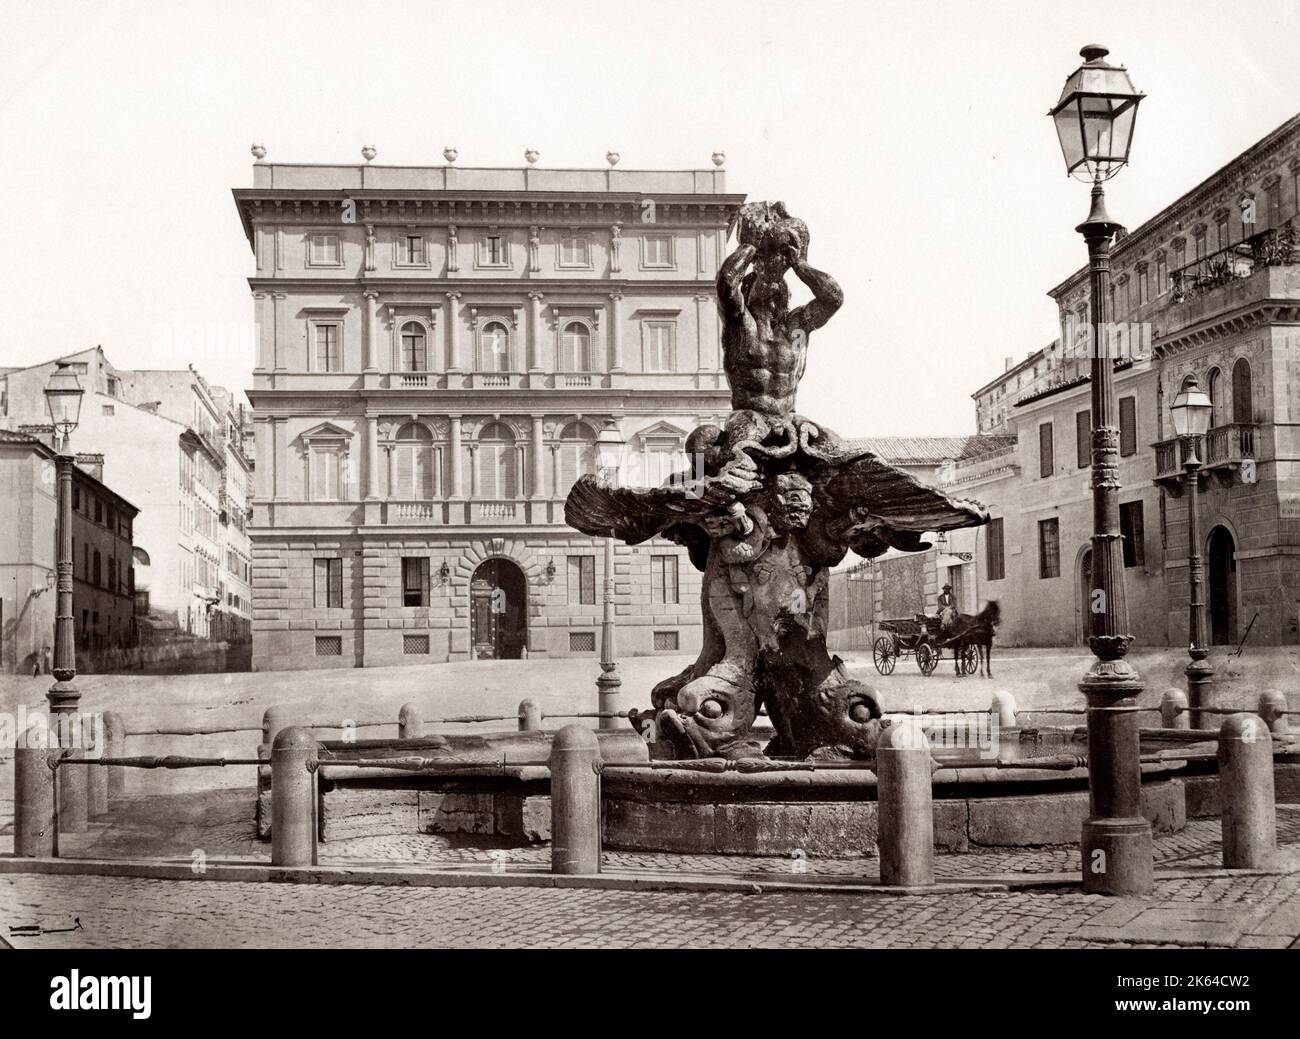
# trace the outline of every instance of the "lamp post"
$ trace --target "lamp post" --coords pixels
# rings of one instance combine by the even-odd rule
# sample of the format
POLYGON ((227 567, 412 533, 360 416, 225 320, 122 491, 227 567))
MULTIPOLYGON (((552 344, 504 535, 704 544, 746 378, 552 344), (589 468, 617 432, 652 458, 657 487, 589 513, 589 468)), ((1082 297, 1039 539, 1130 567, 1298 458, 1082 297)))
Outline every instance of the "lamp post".
POLYGON ((1188 522, 1189 640, 1189 662, 1185 669, 1191 728, 1201 728, 1206 718, 1201 712, 1210 706, 1213 667, 1206 659, 1208 655, 1203 598, 1204 579, 1199 519, 1199 471, 1202 464, 1197 454, 1197 445, 1207 432, 1213 405, 1209 396, 1202 390, 1194 373, 1184 379, 1179 393, 1171 404, 1171 417, 1176 435, 1183 440, 1185 447, 1183 463, 1187 493, 1188 522))
MULTIPOLYGON (((44 390, 47 407, 56 432, 57 476, 57 528, 58 540, 56 612, 53 672, 57 682, 46 692, 49 708, 60 746, 71 750, 81 746, 78 707, 80 694, 73 683, 76 675, 73 606, 73 570, 71 524, 71 494, 74 458, 71 452, 70 437, 78 422, 84 392, 69 364, 59 364, 44 390)), ((87 828, 87 765, 60 768, 58 778, 58 825, 61 832, 84 832, 87 828)))
POLYGON ((1051 111, 1069 175, 1092 181, 1090 214, 1076 229, 1083 236, 1089 253, 1091 348, 1091 481, 1093 496, 1092 577, 1090 603, 1093 615, 1089 644, 1096 658, 1079 685, 1087 700, 1090 813, 1081 830, 1083 889, 1093 893, 1124 895, 1149 893, 1153 884, 1152 828, 1142 814, 1137 703, 1143 685, 1134 667, 1124 659, 1131 641, 1124 590, 1118 502, 1118 438, 1109 330, 1109 256, 1112 239, 1122 226, 1112 221, 1105 210, 1103 184, 1127 163, 1138 104, 1143 95, 1135 90, 1125 69, 1106 63, 1107 49, 1091 44, 1080 51, 1084 63, 1068 77, 1057 105, 1051 111))
MULTIPOLYGON (((596 682, 598 689, 598 712, 613 713, 621 681, 616 669, 614 638, 614 540, 612 531, 604 538, 604 573, 600 660, 601 673, 596 682)), ((600 478, 611 485, 617 484, 625 444, 616 423, 610 422, 599 434, 596 445, 600 478)), ((603 729, 615 728, 615 718, 601 718, 598 726, 603 729)))

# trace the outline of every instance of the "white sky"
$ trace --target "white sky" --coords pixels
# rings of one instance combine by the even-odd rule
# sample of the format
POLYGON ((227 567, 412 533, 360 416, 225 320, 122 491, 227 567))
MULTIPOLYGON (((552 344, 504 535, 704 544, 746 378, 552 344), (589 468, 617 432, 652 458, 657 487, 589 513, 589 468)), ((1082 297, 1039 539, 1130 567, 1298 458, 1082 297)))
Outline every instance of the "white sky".
POLYGON ((603 166, 607 149, 621 151, 623 168, 708 167, 712 150, 726 149, 730 190, 783 201, 812 227, 811 262, 841 280, 847 305, 813 340, 799 409, 848 435, 973 433, 973 389, 1056 334, 1055 309, 1044 292, 1084 262, 1083 244, 1072 229, 1087 213, 1087 186, 1066 179, 1047 112, 1085 42, 1103 42, 1144 92, 1131 165, 1108 187, 1110 214, 1133 228, 1300 108, 1300 5, 1294 0, 1069 3, 879 0, 781 2, 371 2, 98 3, 2 0, 0 10, 0 193, 6 246, 0 250, 0 365, 22 365, 100 343, 119 367, 182 367, 192 360, 211 381, 242 389, 252 381, 250 258, 229 189, 251 184, 251 142, 264 142, 273 161, 359 162, 361 144, 374 143, 381 163, 439 164, 445 144, 459 147, 459 165, 521 165, 525 145, 540 148, 542 166, 603 166))

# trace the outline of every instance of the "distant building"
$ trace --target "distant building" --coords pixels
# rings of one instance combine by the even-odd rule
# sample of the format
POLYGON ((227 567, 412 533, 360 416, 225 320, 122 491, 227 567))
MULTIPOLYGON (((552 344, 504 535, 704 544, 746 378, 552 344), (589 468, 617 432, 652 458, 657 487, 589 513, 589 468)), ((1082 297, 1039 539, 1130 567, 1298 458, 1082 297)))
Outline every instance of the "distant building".
MULTIPOLYGON (((49 445, 54 432, 47 426, 32 434, 0 430, 0 666, 5 672, 45 673, 53 660, 58 544, 56 454, 49 445)), ((136 646, 138 634, 134 608, 133 526, 138 509, 100 480, 102 458, 92 455, 79 455, 73 469, 71 530, 73 570, 73 598, 78 670, 97 671, 113 652, 136 646)))
MULTIPOLYGON (((645 171, 298 165, 258 162, 252 187, 233 192, 256 268, 250 280, 260 333, 251 400, 255 408, 257 483, 253 529, 254 661, 259 668, 372 666, 473 658, 596 655, 604 578, 602 541, 576 533, 564 521, 564 497, 579 475, 595 471, 597 437, 614 433, 625 442, 640 481, 657 483, 684 465, 684 439, 698 425, 728 413, 730 397, 722 366, 714 281, 741 196, 726 193, 722 170, 645 171)), ((696 652, 701 643, 700 578, 679 546, 659 538, 637 547, 617 546, 614 587, 621 654, 696 652)))
POLYGON ((251 463, 243 454, 243 422, 227 391, 209 386, 195 370, 137 371, 115 368, 98 347, 33 366, 0 372, 0 428, 16 429, 48 421, 43 390, 58 363, 72 366, 85 392, 78 426, 72 437, 73 450, 101 454, 105 482, 137 504, 140 512, 135 524, 135 593, 140 626, 184 632, 198 637, 248 642, 251 627, 250 554, 246 531, 251 463))

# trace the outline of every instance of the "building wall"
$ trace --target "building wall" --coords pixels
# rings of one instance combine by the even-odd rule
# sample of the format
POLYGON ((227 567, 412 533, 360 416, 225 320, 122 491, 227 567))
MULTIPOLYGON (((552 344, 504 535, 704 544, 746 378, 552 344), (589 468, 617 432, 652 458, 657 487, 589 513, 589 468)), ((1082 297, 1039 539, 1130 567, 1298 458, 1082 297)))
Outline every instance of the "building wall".
MULTIPOLYGON (((413 170, 257 165, 254 188, 235 191, 257 272, 250 280, 259 330, 254 386, 256 467, 253 526, 254 662, 257 667, 371 666, 471 657, 472 580, 484 560, 507 560, 525 574, 528 655, 596 655, 604 577, 602 543, 575 533, 564 521, 564 499, 576 471, 594 472, 596 438, 615 432, 626 444, 622 480, 650 484, 685 466, 684 439, 697 426, 729 412, 713 284, 738 196, 723 194, 715 171, 666 175, 571 171, 413 170), (432 581, 428 606, 403 606, 401 558, 428 558, 432 581), (315 560, 341 559, 341 606, 317 605, 315 560), (593 558, 594 595, 574 594, 568 575, 571 556, 593 558), (355 201, 354 221, 343 222, 337 195, 361 180, 374 189, 355 201), (424 339, 425 364, 406 363, 401 337, 409 325, 424 339), (586 357, 564 356, 561 339, 575 322, 588 339, 586 357), (312 263, 313 235, 337 241, 337 264, 312 263), (585 239, 585 264, 562 264, 562 238, 585 239), (423 236, 421 263, 402 263, 400 245, 407 235, 423 236), (504 362, 490 352, 492 323, 506 329, 504 362), (504 263, 488 265, 487 237, 500 237, 504 263), (415 456, 431 469, 427 484, 406 474, 415 456), (660 329, 669 329, 667 356, 652 364, 660 329), (663 265, 653 263, 649 240, 667 242, 663 265), (480 194, 430 188, 450 180, 480 194), (401 195, 383 196, 379 183, 400 184, 401 195), (325 336, 338 342, 333 356, 318 349, 325 336), (564 195, 536 195, 542 182, 564 195), (293 195, 263 191, 288 185, 293 195)), ((613 588, 620 654, 696 652, 700 646, 699 578, 679 546, 657 542, 617 551, 613 588), (677 593, 669 596, 651 575, 653 556, 671 557, 677 593)))

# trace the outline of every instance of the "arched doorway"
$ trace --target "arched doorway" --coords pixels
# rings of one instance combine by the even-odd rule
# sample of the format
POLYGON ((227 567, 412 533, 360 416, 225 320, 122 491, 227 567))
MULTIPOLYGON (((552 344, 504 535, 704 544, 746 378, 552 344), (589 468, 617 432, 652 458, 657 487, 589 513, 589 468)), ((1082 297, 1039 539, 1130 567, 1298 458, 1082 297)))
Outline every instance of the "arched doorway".
POLYGON ((1087 644, 1092 628, 1091 622, 1092 616, 1091 601, 1092 563, 1092 548, 1085 548, 1081 554, 1079 564, 1079 613, 1080 619, 1079 628, 1082 644, 1087 644))
POLYGON ((1211 641, 1213 645, 1231 644, 1236 641, 1237 621, 1237 584, 1235 544, 1231 533, 1224 526, 1216 526, 1210 533, 1207 549, 1208 563, 1208 601, 1211 641))
POLYGON ((512 561, 502 558, 493 558, 484 561, 474 572, 470 586, 470 607, 471 644, 474 659, 519 659, 526 644, 527 626, 527 583, 522 570, 512 561))

